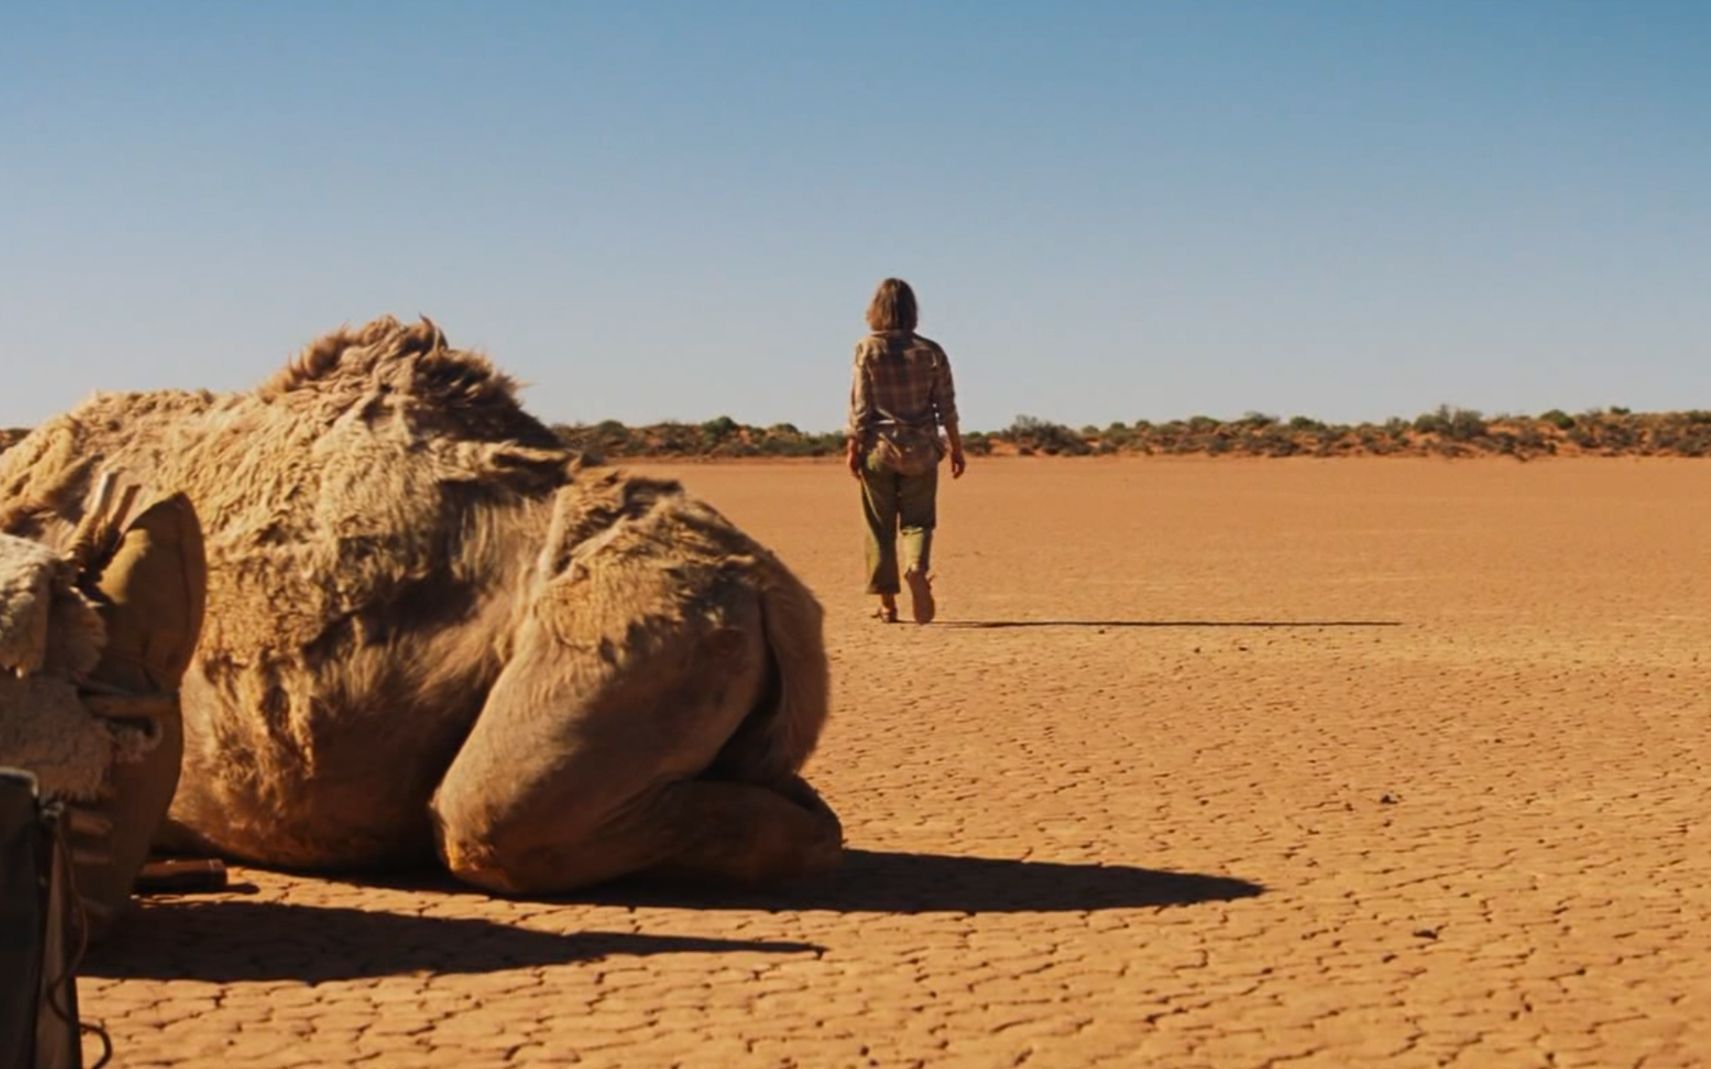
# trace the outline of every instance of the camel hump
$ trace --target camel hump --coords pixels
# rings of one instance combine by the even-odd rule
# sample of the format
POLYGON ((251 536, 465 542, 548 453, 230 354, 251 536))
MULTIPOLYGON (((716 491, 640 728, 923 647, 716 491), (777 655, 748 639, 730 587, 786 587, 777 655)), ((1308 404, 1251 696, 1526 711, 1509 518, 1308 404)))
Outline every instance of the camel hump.
MULTIPOLYGON (((275 400, 289 393, 319 390, 353 384, 366 388, 376 385, 416 385, 408 376, 414 357, 451 353, 442 330, 425 317, 408 326, 388 314, 357 328, 343 326, 310 342, 286 367, 267 380, 256 392, 264 400, 275 400)), ((511 399, 514 385, 484 359, 470 354, 457 354, 465 358, 470 378, 485 381, 489 389, 511 399)))
POLYGON ((342 407, 357 399, 389 394, 394 400, 408 398, 423 410, 460 414, 485 429, 502 428, 513 432, 508 436, 535 443, 552 441, 550 431, 523 410, 516 396, 517 383, 480 354, 452 348, 439 327, 425 316, 408 325, 391 316, 382 316, 358 328, 342 327, 309 343, 293 360, 259 387, 255 396, 264 403, 316 403, 332 401, 342 407))

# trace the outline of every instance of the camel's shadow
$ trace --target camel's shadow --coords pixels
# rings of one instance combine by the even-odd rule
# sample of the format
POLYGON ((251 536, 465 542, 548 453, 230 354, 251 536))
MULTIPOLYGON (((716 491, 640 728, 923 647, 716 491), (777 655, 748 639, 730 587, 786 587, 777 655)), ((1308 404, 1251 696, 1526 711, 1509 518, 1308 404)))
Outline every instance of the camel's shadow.
POLYGON ((900 913, 1077 912, 1107 909, 1173 906, 1250 897, 1264 892, 1261 885, 1237 878, 1124 866, 851 850, 838 872, 810 881, 762 891, 696 888, 636 878, 578 894, 578 900, 620 905, 666 905, 684 908, 900 913))
MULTIPOLYGON (((81 971, 92 977, 186 979, 220 982, 290 979, 314 983, 416 972, 473 973, 628 956, 676 953, 807 953, 825 949, 806 942, 709 938, 594 931, 558 934, 471 918, 441 917, 262 901, 164 899, 151 903, 109 942, 96 949, 81 971)), ((1265 890, 1256 883, 1230 877, 1105 865, 855 850, 835 874, 766 890, 719 889, 636 878, 610 884, 555 901, 621 906, 654 906, 687 909, 916 914, 924 913, 1063 912, 1178 906, 1251 897, 1265 890)), ((482 895, 442 873, 362 881, 371 885, 456 895, 482 895)))
POLYGON ((807 953, 823 949, 803 942, 708 938, 593 931, 559 934, 468 918, 451 918, 274 902, 227 901, 166 900, 150 904, 108 942, 93 950, 80 972, 91 977, 179 979, 224 982, 292 979, 312 983, 411 973, 462 974, 591 961, 616 956, 645 956, 674 953, 807 953))

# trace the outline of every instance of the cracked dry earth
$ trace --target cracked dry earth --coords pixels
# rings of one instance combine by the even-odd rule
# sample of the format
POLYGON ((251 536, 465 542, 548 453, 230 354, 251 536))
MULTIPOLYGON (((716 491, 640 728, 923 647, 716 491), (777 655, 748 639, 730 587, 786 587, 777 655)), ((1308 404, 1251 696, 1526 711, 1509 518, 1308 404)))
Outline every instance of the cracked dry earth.
POLYGON ((632 886, 560 903, 494 900, 432 879, 374 884, 235 870, 239 893, 149 900, 126 935, 94 957, 81 987, 86 1015, 107 1023, 123 1066, 499 1065, 686 1066, 1698 1066, 1711 1060, 1711 465, 1667 461, 983 461, 941 493, 940 625, 886 627, 864 617, 855 488, 835 464, 664 467, 782 553, 825 598, 837 683, 835 716, 809 774, 843 815, 853 853, 838 879, 773 895, 712 895, 632 886))

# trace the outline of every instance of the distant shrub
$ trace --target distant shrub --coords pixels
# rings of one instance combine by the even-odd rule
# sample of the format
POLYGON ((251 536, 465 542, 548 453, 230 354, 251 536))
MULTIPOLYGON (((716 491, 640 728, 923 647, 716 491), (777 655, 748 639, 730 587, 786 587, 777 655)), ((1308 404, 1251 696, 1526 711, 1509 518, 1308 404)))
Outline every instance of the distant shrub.
POLYGON ((1137 440, 1137 434, 1120 424, 1114 424, 1101 434, 1100 439, 1102 445, 1109 444, 1115 449, 1123 449, 1132 446, 1137 440))
POLYGON ((676 422, 668 422, 648 428, 655 444, 654 448, 666 455, 694 455, 699 453, 703 446, 703 436, 699 427, 676 422))
MULTIPOLYGON (((1028 415, 1019 415, 1005 431, 964 433, 964 449, 974 456, 991 455, 996 443, 1008 443, 1022 456, 1231 454, 1286 456, 1308 453, 1318 456, 1420 454, 1466 456, 1487 453, 1521 458, 1557 453, 1558 434, 1586 454, 1711 456, 1711 410, 1634 414, 1623 408, 1595 409, 1575 417, 1555 408, 1534 417, 1499 415, 1487 419, 1477 411, 1445 404, 1412 420, 1390 418, 1382 423, 1330 424, 1302 415, 1281 419, 1255 410, 1226 423, 1204 414, 1157 424, 1144 420, 1085 426, 1079 430, 1028 415)), ((587 466, 637 456, 776 457, 823 457, 843 453, 844 432, 809 433, 786 421, 758 429, 724 415, 700 424, 667 422, 632 428, 617 420, 551 425, 555 436, 587 466)), ((0 450, 16 442, 26 431, 0 432, 0 450)))
POLYGON ((1011 441, 1015 442, 1019 448, 1025 446, 1047 455, 1084 455, 1091 452, 1091 447, 1086 440, 1067 427, 1025 415, 1018 415, 1007 432, 1011 441))
POLYGON ((720 416, 701 424, 701 430, 706 437, 716 442, 721 441, 735 434, 740 428, 735 420, 728 416, 720 416))
POLYGON ((1468 441, 1483 436, 1488 428, 1481 414, 1476 410, 1461 408, 1445 404, 1439 407, 1435 412, 1421 415, 1414 422, 1414 430, 1426 433, 1433 433, 1455 441, 1468 441))

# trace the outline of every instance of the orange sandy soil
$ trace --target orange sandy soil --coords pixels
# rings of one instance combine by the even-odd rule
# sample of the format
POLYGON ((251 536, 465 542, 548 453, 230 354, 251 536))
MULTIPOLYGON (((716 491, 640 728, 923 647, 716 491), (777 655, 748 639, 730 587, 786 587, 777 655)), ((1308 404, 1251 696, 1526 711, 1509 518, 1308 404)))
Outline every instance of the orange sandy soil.
POLYGON ((781 894, 712 896, 629 887, 568 904, 493 900, 433 881, 375 885, 235 870, 248 893, 151 899, 127 934, 95 955, 82 986, 85 1015, 107 1022, 123 1066, 583 1064, 609 1066, 1698 1066, 1711 1054, 1711 464, 1688 461, 1380 461, 1019 460, 983 462, 941 493, 940 626, 887 628, 864 617, 855 488, 835 463, 662 466, 778 550, 825 598, 837 683, 835 716, 809 773, 845 818, 852 855, 839 879, 781 894))

